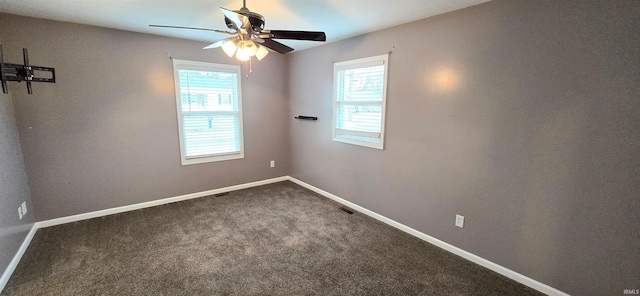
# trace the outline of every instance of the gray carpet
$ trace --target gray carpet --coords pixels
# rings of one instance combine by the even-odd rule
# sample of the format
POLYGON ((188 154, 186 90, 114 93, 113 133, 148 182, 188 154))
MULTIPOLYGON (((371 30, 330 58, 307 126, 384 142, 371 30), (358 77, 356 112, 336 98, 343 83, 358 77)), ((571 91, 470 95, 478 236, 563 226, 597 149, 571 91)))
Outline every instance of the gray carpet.
POLYGON ((541 295, 536 291, 359 213, 349 214, 339 209, 340 205, 288 181, 232 192, 225 196, 212 196, 57 226, 38 230, 32 242, 1 295, 541 295))

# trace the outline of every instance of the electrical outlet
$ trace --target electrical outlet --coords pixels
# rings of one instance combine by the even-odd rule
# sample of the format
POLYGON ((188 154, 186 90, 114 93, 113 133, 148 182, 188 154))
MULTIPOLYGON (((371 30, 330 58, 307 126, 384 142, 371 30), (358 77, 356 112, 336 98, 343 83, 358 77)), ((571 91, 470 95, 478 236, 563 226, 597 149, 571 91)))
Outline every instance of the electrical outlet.
POLYGON ((273 168, 275 167, 275 161, 273 160, 271 161, 270 162, 270 167, 273 168))
POLYGON ((28 214, 27 213, 27 208, 26 201, 22 201, 24 202, 21 205, 21 206, 23 214, 24 215, 28 214))
POLYGON ((22 207, 21 205, 18 209, 19 217, 20 221, 23 217, 23 214, 22 207))
POLYGON ((456 215, 455 226, 462 228, 464 227, 464 216, 458 215, 456 215))

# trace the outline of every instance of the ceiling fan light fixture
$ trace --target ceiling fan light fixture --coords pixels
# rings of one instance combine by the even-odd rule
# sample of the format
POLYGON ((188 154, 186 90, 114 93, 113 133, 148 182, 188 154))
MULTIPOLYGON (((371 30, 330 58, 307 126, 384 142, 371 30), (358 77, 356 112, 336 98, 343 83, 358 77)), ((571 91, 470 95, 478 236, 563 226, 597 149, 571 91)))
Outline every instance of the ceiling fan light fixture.
POLYGON ((233 57, 234 53, 235 54, 239 44, 237 43, 240 43, 235 40, 230 40, 226 42, 221 46, 223 50, 229 57, 233 57))
POLYGON ((249 40, 242 42, 239 47, 236 54, 236 58, 241 61, 247 61, 250 57, 255 56, 258 50, 257 46, 253 41, 249 40))
POLYGON ((241 61, 248 61, 251 56, 251 52, 249 48, 249 50, 243 45, 245 44, 241 44, 236 53, 236 58, 241 61))
POLYGON ((256 54, 257 59, 260 60, 261 60, 269 53, 268 50, 265 49, 265 47, 257 45, 258 48, 256 54))
POLYGON ((250 56, 255 56, 258 50, 258 45, 254 42, 251 40, 246 40, 248 41, 244 41, 245 50, 250 51, 250 56))

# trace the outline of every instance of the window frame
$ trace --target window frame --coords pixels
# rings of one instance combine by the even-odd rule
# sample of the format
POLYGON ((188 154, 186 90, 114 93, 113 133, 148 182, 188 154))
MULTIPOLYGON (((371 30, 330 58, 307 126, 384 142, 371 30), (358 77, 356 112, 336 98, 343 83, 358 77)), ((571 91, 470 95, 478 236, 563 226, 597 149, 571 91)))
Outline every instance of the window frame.
MULTIPOLYGON (((388 78, 388 66, 389 54, 380 55, 334 63, 333 76, 333 94, 332 127, 332 140, 338 142, 384 150, 385 127, 386 119, 386 109, 388 78), (379 63, 383 63, 384 71, 381 109, 381 128, 379 136, 379 142, 375 142, 350 138, 341 136, 336 127, 337 123, 337 109, 340 104, 338 100, 338 71, 371 67, 379 63)), ((350 132, 356 136, 364 136, 371 135, 371 132, 359 131, 361 132, 354 131, 350 132)), ((374 102, 377 106, 377 101, 362 101, 360 105, 370 105, 374 102)))
POLYGON ((214 63, 185 60, 173 59, 174 82, 179 142, 180 149, 181 165, 188 165, 237 159, 244 159, 244 144, 242 95, 241 80, 241 67, 237 65, 220 64, 214 63), (210 72, 216 72, 235 73, 237 78, 237 85, 238 107, 237 111, 209 111, 201 113, 224 114, 232 114, 237 116, 238 120, 240 152, 236 152, 201 156, 202 157, 187 157, 186 154, 184 123, 184 114, 182 110, 179 70, 196 70, 210 72))

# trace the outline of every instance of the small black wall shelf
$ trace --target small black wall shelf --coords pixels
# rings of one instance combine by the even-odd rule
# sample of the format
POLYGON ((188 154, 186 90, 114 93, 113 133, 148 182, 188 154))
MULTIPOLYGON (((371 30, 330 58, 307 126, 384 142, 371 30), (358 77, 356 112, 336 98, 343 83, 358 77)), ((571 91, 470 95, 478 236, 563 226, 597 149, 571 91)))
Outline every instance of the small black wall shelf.
POLYGON ((318 117, 308 116, 304 116, 300 115, 296 117, 295 118, 295 119, 308 120, 318 120, 318 117))
POLYGON ((55 69, 47 67, 33 66, 29 65, 28 52, 26 48, 23 48, 23 52, 24 64, 19 64, 5 63, 3 58, 2 45, 0 45, 0 77, 3 93, 8 93, 7 81, 18 81, 16 82, 26 81, 28 94, 32 94, 32 89, 31 82, 44 82, 55 83, 55 69), (50 72, 52 77, 48 78, 34 77, 34 71, 45 72, 50 72))

